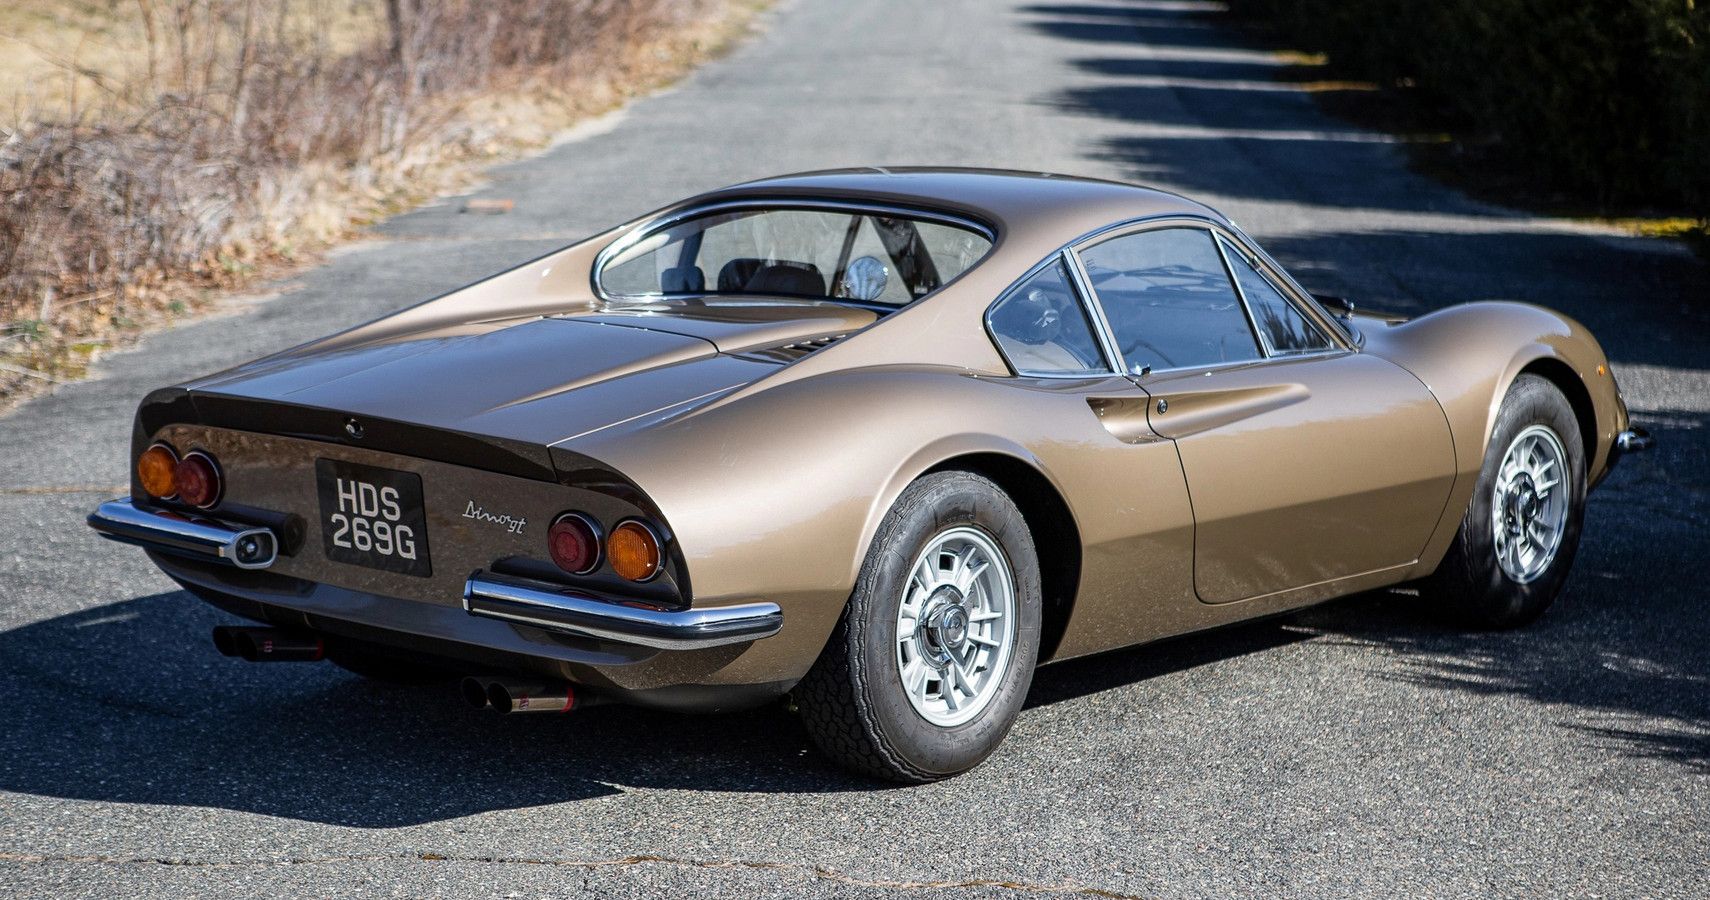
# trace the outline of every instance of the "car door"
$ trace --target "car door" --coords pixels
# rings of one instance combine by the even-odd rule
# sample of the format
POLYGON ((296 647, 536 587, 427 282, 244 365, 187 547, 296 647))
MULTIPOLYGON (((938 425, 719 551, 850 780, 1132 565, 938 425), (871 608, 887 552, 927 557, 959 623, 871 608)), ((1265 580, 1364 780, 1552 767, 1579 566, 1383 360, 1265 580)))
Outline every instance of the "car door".
POLYGON ((1418 557, 1442 512, 1455 472, 1447 421, 1431 393, 1411 374, 1380 358, 1360 353, 1263 258, 1233 233, 1209 222, 1174 219, 1099 238, 1075 249, 1083 276, 1096 296, 1110 337, 1138 384, 1150 394, 1149 427, 1175 443, 1186 478, 1195 521, 1193 585, 1201 601, 1223 604, 1411 564, 1418 557))

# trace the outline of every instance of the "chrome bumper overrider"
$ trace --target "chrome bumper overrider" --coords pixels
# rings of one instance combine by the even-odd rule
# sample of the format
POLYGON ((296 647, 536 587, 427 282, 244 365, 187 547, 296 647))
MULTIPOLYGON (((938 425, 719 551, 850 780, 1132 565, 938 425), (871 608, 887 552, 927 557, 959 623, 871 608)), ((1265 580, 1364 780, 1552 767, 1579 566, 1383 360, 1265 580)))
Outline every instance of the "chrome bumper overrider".
POLYGON ((1655 444, 1655 440, 1644 428, 1633 426, 1618 433, 1610 450, 1607 466, 1610 470, 1624 457, 1633 453, 1651 450, 1655 444))
POLYGON ((530 625, 566 634, 663 649, 698 649, 752 641, 777 634, 782 624, 782 612, 776 604, 767 602, 674 611, 620 605, 545 582, 478 571, 466 581, 463 606, 471 615, 530 625))
POLYGON ((1623 454, 1642 451, 1650 449, 1654 446, 1654 438, 1644 429, 1635 426, 1619 433, 1616 438, 1615 448, 1623 454))
POLYGON ((244 569, 264 569, 272 565, 278 554, 279 540, 272 531, 263 527, 230 525, 209 519, 192 517, 172 512, 138 509, 128 496, 105 502, 87 517, 87 523, 103 536, 120 542, 197 559, 223 562, 244 569))

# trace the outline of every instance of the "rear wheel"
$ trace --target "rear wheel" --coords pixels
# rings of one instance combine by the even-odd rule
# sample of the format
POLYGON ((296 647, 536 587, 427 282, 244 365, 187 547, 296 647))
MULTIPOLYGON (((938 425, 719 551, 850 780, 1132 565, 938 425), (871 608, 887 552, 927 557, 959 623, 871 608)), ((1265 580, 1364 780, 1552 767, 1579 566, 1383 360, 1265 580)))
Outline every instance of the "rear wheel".
POLYGON ((1584 452, 1578 423, 1567 400, 1549 380, 1530 374, 1519 376, 1503 400, 1475 491, 1454 543, 1436 573, 1423 586, 1425 593, 1464 624, 1484 628, 1507 628, 1526 624, 1541 615, 1561 592, 1570 571, 1581 531, 1586 490, 1584 452))
POLYGON ((1040 575, 1031 534, 1016 505, 992 481, 964 471, 928 475, 908 487, 881 524, 843 618, 820 658, 795 692, 807 731, 823 752, 848 769, 874 777, 907 782, 925 782, 960 773, 982 762, 1004 738, 1022 707, 1037 658, 1041 622, 1040 575))

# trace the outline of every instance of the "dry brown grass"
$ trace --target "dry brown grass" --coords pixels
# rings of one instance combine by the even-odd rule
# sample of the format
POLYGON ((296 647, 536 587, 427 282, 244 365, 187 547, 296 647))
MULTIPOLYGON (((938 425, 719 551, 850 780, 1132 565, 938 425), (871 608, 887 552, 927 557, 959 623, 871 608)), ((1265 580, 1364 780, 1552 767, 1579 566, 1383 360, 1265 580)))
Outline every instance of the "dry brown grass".
POLYGON ((0 403, 49 381, 77 377, 94 354, 162 321, 195 312, 213 295, 299 260, 378 217, 431 197, 466 179, 476 164, 538 146, 566 126, 670 80, 726 43, 759 5, 749 0, 113 0, 86 13, 88 34, 72 58, 49 52, 9 75, 37 85, 0 134, 0 403), (38 88, 58 77, 58 91, 38 88))

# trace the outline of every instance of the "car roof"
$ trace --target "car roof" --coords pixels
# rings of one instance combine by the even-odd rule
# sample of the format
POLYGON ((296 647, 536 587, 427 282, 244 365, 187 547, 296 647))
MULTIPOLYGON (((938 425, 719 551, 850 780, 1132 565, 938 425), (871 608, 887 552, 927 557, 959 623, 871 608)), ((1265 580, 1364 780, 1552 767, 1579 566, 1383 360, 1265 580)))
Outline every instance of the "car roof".
POLYGON ((1053 239, 1062 244, 1080 235, 1117 222, 1153 216, 1186 215, 1228 221, 1211 208, 1167 191, 1111 181, 1047 173, 991 169, 922 167, 867 167, 809 172, 760 179, 701 194, 677 205, 681 209, 734 200, 772 199, 837 200, 879 203, 934 211, 970 219, 1003 236, 1053 239))

